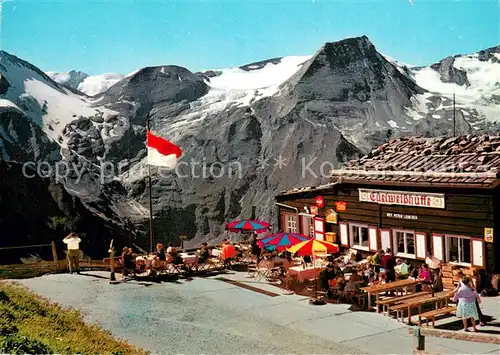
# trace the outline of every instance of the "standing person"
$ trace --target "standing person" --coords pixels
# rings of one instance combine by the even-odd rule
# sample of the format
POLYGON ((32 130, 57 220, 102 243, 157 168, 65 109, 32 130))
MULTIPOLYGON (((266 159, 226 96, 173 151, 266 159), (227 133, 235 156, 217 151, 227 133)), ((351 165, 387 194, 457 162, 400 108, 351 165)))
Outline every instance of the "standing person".
POLYGON ((258 244, 257 239, 257 233, 253 233, 251 243, 251 253, 256 257, 257 265, 260 261, 260 258, 261 250, 258 244))
MULTIPOLYGON (((485 321, 485 316, 484 316, 480 307, 479 302, 480 298, 478 296, 475 300, 475 303, 477 310, 479 318, 479 324, 480 326, 484 326, 486 322, 485 321)), ((460 278, 458 283, 456 287, 451 294, 455 295, 460 289, 463 285, 463 279, 466 277, 462 271, 460 270, 457 275, 460 278)), ((470 282, 469 284, 470 288, 477 291, 474 286, 474 280, 470 278, 470 282)))
POLYGON ((63 243, 67 244, 67 257, 69 266, 69 270, 72 275, 75 271, 78 275, 80 273, 79 269, 79 265, 80 253, 79 244, 81 240, 76 233, 73 232, 63 239, 63 243))
POLYGON ((381 264, 384 269, 385 269, 386 277, 386 282, 394 282, 396 278, 395 269, 395 262, 394 257, 393 257, 391 248, 387 248, 386 253, 382 256, 381 260, 381 264))
POLYGON ((431 274, 431 278, 433 282, 434 280, 434 278, 437 274, 440 269, 440 267, 441 261, 437 258, 430 252, 428 252, 427 255, 425 262, 428 266, 430 270, 431 274))
POLYGON ((477 331, 476 324, 476 320, 479 320, 478 310, 476 306, 476 301, 479 302, 479 297, 477 293, 471 286, 471 280, 468 276, 462 279, 462 285, 456 292, 453 300, 458 301, 456 313, 456 317, 462 318, 464 329, 464 331, 469 331, 468 326, 468 319, 470 319, 473 327, 473 331, 476 332, 477 331))
POLYGON ((371 259, 370 262, 373 267, 373 270, 375 274, 375 279, 378 279, 378 275, 380 272, 381 262, 381 258, 383 254, 384 256, 384 252, 383 250, 379 250, 371 259))

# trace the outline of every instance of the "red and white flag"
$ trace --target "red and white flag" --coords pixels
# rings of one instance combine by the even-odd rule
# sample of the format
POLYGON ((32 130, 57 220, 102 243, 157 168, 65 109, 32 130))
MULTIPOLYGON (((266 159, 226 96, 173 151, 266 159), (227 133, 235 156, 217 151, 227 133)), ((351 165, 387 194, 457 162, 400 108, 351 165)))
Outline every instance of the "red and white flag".
POLYGON ((162 166, 170 168, 174 168, 176 165, 179 158, 181 157, 182 153, 181 149, 176 145, 165 139, 154 135, 148 130, 147 133, 148 162, 149 165, 162 166))

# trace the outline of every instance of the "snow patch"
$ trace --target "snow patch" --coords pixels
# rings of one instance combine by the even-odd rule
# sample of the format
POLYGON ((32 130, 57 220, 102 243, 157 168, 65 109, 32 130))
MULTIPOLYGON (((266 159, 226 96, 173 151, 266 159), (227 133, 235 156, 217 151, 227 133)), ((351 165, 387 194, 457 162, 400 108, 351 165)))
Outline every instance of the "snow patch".
POLYGON ((91 76, 84 79, 82 83, 79 84, 78 89, 82 92, 90 96, 94 96, 98 94, 106 91, 112 86, 124 78, 124 75, 120 74, 112 73, 107 73, 103 74, 91 76))
POLYGON ((68 72, 54 72, 50 71, 45 73, 53 80, 58 83, 67 83, 71 78, 70 73, 68 72))
POLYGON ((394 120, 390 120, 386 123, 388 123, 390 127, 394 128, 398 128, 399 127, 397 123, 398 122, 392 121, 394 120))

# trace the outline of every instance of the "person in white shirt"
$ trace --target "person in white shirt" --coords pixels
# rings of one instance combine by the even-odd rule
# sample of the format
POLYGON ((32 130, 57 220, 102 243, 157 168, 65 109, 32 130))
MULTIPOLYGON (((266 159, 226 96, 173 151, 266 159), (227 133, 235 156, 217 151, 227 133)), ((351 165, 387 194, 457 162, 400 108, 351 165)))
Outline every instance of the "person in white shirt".
POLYGON ((433 282, 434 280, 434 278, 437 273, 440 269, 440 267, 441 261, 432 254, 433 253, 428 252, 427 255, 425 262, 428 266, 431 272, 431 277, 433 282))
POLYGON ((81 240, 76 233, 71 233, 62 240, 67 246, 67 255, 70 273, 73 274, 73 272, 79 273, 79 263, 80 255, 79 244, 81 240))

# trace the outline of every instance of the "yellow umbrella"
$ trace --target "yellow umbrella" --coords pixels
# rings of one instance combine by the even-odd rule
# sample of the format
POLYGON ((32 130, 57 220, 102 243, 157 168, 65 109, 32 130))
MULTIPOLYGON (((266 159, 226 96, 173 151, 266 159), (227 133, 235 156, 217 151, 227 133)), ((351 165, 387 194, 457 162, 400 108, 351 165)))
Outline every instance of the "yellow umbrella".
MULTIPOLYGON (((314 239, 310 239, 297 244, 287 249, 292 254, 301 256, 323 254, 331 254, 339 252, 339 247, 335 244, 330 242, 319 240, 314 239)), ((314 287, 315 293, 315 298, 317 302, 317 276, 315 275, 314 287)))
POLYGON ((339 249, 338 245, 330 242, 319 240, 314 239, 310 239, 299 243, 287 249, 290 253, 295 254, 300 256, 322 254, 329 254, 338 253, 339 249))

